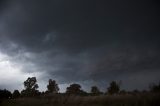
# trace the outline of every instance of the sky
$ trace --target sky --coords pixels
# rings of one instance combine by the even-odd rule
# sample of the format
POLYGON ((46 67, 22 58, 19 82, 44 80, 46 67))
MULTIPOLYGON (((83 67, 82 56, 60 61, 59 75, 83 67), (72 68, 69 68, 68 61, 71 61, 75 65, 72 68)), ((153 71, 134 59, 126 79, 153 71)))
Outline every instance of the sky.
POLYGON ((160 3, 158 0, 81 0, 0 0, 0 90, 5 88, 12 91, 15 89, 24 90, 23 83, 28 77, 36 76, 39 86, 39 90, 45 91, 49 79, 55 79, 59 85, 62 93, 64 92, 66 87, 73 83, 81 84, 82 89, 89 91, 91 86, 97 85, 100 89, 105 91, 112 80, 121 82, 121 88, 127 90, 140 89, 138 90, 148 89, 149 84, 160 82, 160 11, 159 7, 160 3))

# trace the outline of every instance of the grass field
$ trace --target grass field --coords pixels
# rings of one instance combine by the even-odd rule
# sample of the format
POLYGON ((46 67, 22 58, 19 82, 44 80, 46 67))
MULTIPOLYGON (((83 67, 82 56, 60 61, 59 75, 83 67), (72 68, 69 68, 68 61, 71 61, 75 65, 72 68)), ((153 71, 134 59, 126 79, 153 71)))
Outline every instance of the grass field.
POLYGON ((30 98, 22 98, 6 100, 1 103, 1 106, 160 106, 160 94, 152 93, 146 93, 144 94, 137 94, 133 95, 129 94, 123 95, 110 95, 92 96, 66 96, 62 95, 50 96, 45 96, 30 98))

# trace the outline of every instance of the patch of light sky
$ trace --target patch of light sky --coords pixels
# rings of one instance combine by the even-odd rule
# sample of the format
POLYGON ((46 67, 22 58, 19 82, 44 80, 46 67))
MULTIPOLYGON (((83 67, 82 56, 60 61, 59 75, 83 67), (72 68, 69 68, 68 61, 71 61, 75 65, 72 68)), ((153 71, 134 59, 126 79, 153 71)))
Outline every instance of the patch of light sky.
MULTIPOLYGON (((39 73, 26 73, 22 72, 22 66, 11 61, 12 60, 11 57, 7 56, 9 55, 3 54, 1 51, 0 53, 0 77, 1 75, 0 80, 0 88, 3 84, 3 86, 6 85, 4 86, 14 85, 14 87, 12 88, 6 88, 7 89, 11 90, 12 92, 15 89, 19 89, 19 90, 23 89, 23 81, 24 81, 29 77, 31 77, 39 73)), ((0 89, 6 89, 4 88, 2 88, 0 89)))
MULTIPOLYGON (((27 73, 23 71, 24 67, 24 63, 16 63, 12 60, 14 60, 13 57, 8 56, 10 55, 5 54, 0 51, 0 77, 1 75, 0 80, 0 89, 7 89, 13 92, 13 90, 17 89, 21 91, 23 88, 24 90, 23 82, 29 77, 33 77, 34 75, 37 79, 37 82, 39 86, 39 89, 38 90, 42 91, 46 91, 47 87, 47 82, 48 84, 47 80, 42 80, 41 77, 44 77, 44 73, 42 72, 33 72, 27 73)), ((65 90, 67 86, 67 84, 59 84, 60 90, 61 92, 65 92, 65 90)), ((26 62, 26 64, 30 64, 28 63, 26 62)), ((26 55, 26 54, 27 53, 23 54, 26 55)))

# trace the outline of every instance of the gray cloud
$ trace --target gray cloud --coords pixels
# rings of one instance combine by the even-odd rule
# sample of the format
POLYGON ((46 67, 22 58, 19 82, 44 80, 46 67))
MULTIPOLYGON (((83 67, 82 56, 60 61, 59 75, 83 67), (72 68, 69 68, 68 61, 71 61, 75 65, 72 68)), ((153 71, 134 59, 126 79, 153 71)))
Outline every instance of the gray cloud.
POLYGON ((142 84, 137 84, 136 88, 144 88, 148 83, 160 80, 158 74, 160 69, 159 65, 160 61, 159 51, 160 42, 159 44, 160 35, 159 27, 160 21, 159 7, 157 5, 158 2, 149 0, 144 2, 140 1, 114 1, 108 1, 102 0, 98 1, 94 0, 90 1, 82 0, 76 1, 72 0, 68 1, 62 0, 49 0, 44 2, 43 0, 36 1, 18 0, 12 1, 7 1, 1 2, 2 7, 2 11, 0 11, 0 50, 12 57, 12 61, 22 66, 22 72, 26 73, 39 72, 45 73, 38 79, 45 80, 49 77, 57 79, 62 84, 74 82, 78 82, 84 84, 100 84, 101 85, 112 80, 122 80, 128 84, 129 89, 133 82, 135 84, 134 80, 129 80, 129 76, 134 77, 142 77, 141 79, 145 78, 142 84), (154 74, 156 78, 153 78, 154 74), (140 87, 137 85, 143 85, 140 87), (129 81, 134 81, 130 83, 129 81))

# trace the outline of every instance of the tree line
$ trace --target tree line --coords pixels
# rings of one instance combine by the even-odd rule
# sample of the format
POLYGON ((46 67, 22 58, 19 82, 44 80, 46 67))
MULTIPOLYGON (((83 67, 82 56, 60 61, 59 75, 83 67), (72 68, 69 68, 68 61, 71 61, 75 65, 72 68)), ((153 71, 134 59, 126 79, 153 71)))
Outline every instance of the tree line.
MULTIPOLYGON (((100 91, 100 89, 96 86, 92 86, 90 91, 89 93, 83 90, 80 84, 75 84, 77 83, 72 84, 68 87, 66 88, 66 92, 64 93, 60 93, 59 91, 60 89, 56 81, 51 79, 49 79, 46 91, 41 92, 38 90, 39 86, 38 86, 36 77, 28 77, 26 81, 24 81, 24 88, 20 93, 18 90, 14 90, 14 92, 12 93, 9 91, 5 89, 4 90, 0 90, 0 100, 3 99, 13 98, 26 97, 31 97, 47 95, 51 94, 52 95, 57 94, 74 95, 78 95, 85 96, 90 95, 90 96, 107 95, 125 94, 132 93, 133 94, 137 93, 141 93, 139 92, 141 91, 135 90, 131 92, 128 92, 120 89, 120 84, 118 82, 114 81, 112 81, 107 89, 107 91, 105 92, 100 91)), ((160 83, 156 85, 154 84, 150 86, 150 90, 148 91, 142 91, 145 92, 160 92, 160 83)))

